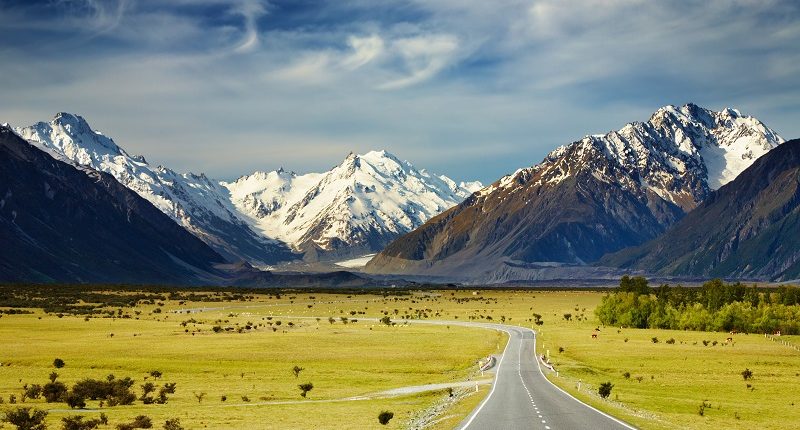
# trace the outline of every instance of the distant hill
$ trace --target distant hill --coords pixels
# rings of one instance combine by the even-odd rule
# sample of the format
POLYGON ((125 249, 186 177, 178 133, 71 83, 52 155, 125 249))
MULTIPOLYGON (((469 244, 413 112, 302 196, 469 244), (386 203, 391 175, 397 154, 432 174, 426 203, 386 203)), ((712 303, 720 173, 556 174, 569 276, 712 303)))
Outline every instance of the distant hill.
POLYGON ((221 274, 214 266, 225 260, 199 239, 185 230, 151 204, 107 174, 86 168, 79 168, 56 159, 22 139, 6 126, 0 126, 0 282, 43 282, 200 284, 217 282, 221 274))
POLYGON ((760 158, 734 180, 721 188, 661 236, 641 246, 611 254, 601 259, 599 265, 647 270, 661 275, 684 275, 785 280, 800 278, 800 140, 792 140, 785 143, 760 158))

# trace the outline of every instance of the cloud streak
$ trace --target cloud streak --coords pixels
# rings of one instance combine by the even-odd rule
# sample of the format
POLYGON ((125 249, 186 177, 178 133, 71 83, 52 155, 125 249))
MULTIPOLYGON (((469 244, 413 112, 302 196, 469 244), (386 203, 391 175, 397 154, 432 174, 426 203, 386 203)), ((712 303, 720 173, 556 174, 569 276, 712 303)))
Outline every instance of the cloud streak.
POLYGON ((587 134, 608 131, 632 120, 643 120, 660 105, 693 102, 713 108, 732 106, 759 117, 789 139, 800 135, 797 117, 800 112, 800 5, 793 1, 683 0, 667 4, 642 0, 594 1, 519 0, 473 1, 466 0, 309 2, 293 0, 183 0, 67 1, 34 0, 10 4, 0 16, 0 74, 5 82, 0 121, 23 125, 50 118, 56 111, 67 110, 82 114, 128 149, 180 170, 204 171, 222 178, 233 178, 254 168, 267 169, 286 165, 298 170, 315 170, 335 164, 333 154, 384 148, 453 178, 489 180, 540 160, 548 150, 587 134))

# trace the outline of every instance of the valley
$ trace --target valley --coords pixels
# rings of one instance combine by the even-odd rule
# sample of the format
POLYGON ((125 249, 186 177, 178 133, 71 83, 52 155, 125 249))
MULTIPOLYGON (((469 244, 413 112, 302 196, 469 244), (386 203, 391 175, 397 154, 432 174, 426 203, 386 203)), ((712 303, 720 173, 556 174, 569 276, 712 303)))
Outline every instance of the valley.
POLYGON ((75 414, 96 417, 102 411, 113 425, 145 414, 156 424, 177 417, 185 428, 286 427, 339 428, 343 419, 353 428, 383 428, 376 419, 383 409, 395 413, 387 428, 412 428, 424 421, 432 429, 456 428, 488 393, 491 374, 479 375, 477 361, 503 351, 507 337, 498 331, 447 325, 413 324, 416 320, 515 324, 537 330, 537 354, 548 354, 558 376, 544 369, 551 381, 591 405, 642 429, 715 428, 780 428, 783 420, 800 419, 795 390, 800 352, 758 334, 737 334, 733 345, 724 345, 727 333, 601 327, 593 312, 606 292, 582 290, 500 290, 484 289, 417 291, 346 291, 202 289, 192 290, 77 287, 45 288, 16 286, 3 296, 0 329, 6 352, 0 354, 0 396, 9 408, 12 395, 17 405, 48 410, 48 421, 57 429, 61 418, 75 414), (43 384, 53 370, 68 387, 82 378, 131 377, 138 397, 143 382, 175 382, 178 388, 164 405, 99 406, 98 401, 87 401, 86 409, 71 409, 64 404, 31 399, 21 403, 23 384, 43 384), (455 400, 445 388, 397 395, 384 395, 388 389, 453 382, 455 400), (608 380, 615 385, 609 400, 597 396, 597 387, 608 380), (49 312, 10 300, 22 294, 49 312), (314 385, 304 399, 297 387, 306 381, 314 385), (745 382, 739 374, 746 368, 752 370, 754 379, 745 382), (460 382, 481 381, 478 392, 460 382), (704 401, 711 404, 701 417, 697 410, 704 401), (53 367, 55 357, 67 364, 58 370, 53 367), (163 375, 156 379, 149 375, 155 369, 163 375), (14 315, 11 309, 33 312, 14 315), (591 335, 598 326, 600 330, 596 340, 591 335), (293 366, 303 368, 296 378, 293 366), (533 324, 537 314, 544 324, 533 324), (377 321, 388 316, 389 325, 377 321))

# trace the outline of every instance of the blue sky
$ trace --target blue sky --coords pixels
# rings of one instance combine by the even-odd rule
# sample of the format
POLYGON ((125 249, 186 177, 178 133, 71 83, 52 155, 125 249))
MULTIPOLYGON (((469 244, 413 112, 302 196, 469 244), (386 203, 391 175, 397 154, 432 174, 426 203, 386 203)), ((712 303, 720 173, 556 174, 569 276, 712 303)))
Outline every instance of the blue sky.
POLYGON ((730 105, 759 118, 786 138, 800 137, 800 2, 786 1, 514 0, 349 0, 314 1, 204 0, 94 0, 0 1, 0 77, 4 86, 0 104, 0 121, 22 126, 51 118, 58 110, 78 113, 129 151, 181 171, 205 172, 222 180, 282 166, 301 172, 328 169, 350 153, 384 148, 418 166, 462 180, 492 181, 509 172, 539 162, 549 150, 589 134, 605 132, 635 120, 645 120, 661 105, 693 102, 716 110, 730 105))

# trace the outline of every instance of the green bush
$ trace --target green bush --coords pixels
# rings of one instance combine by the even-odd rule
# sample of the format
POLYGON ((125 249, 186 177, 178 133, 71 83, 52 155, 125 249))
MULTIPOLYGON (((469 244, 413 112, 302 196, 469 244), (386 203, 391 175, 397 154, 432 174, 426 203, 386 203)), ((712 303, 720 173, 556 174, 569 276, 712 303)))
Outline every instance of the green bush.
POLYGON ((606 383, 601 383, 598 390, 599 395, 603 398, 608 398, 611 393, 612 390, 614 385, 609 382, 604 382, 606 383))
POLYGON ((383 411, 378 415, 378 420, 381 425, 387 425, 389 422, 394 416, 393 412, 387 411, 383 411))
POLYGON ((6 411, 2 421, 17 427, 18 430, 46 430, 46 425, 45 420, 48 414, 46 411, 36 409, 27 407, 23 407, 7 411, 6 411))

